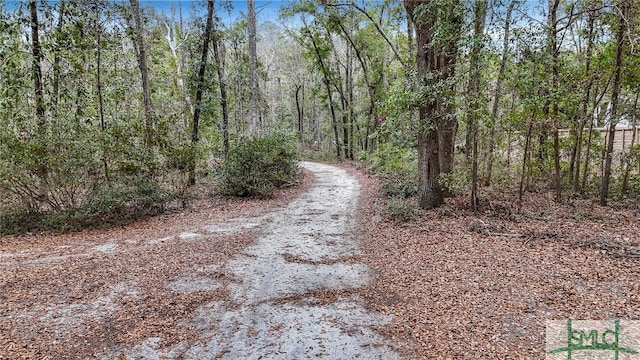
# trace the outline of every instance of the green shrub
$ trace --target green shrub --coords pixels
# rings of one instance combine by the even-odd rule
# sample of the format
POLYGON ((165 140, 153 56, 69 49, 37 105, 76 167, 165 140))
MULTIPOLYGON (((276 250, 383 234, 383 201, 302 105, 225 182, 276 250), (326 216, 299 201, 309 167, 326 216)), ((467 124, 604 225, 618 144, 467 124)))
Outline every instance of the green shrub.
POLYGON ((388 197, 407 198, 417 194, 417 154, 415 149, 402 148, 388 144, 382 144, 378 150, 369 157, 368 162, 372 168, 375 174, 381 178, 381 191, 388 197))
POLYGON ((405 222, 409 221, 414 220, 419 216, 420 211, 415 205, 408 203, 406 199, 397 197, 393 197, 389 199, 386 208, 386 214, 393 220, 401 222, 405 222))
POLYGON ((238 141, 232 144, 226 157, 218 170, 219 193, 235 196, 267 196, 279 188, 291 185, 299 180, 301 173, 297 166, 298 154, 295 136, 290 134, 273 133, 262 136, 238 141))
POLYGON ((442 187, 450 193, 453 194, 463 193, 465 190, 470 188, 471 184, 470 171, 469 167, 464 164, 463 160, 459 159, 456 161, 454 161, 454 165, 450 173, 441 173, 439 177, 439 182, 442 187))
POLYGON ((90 227, 101 227, 114 224, 124 224, 134 220, 157 214, 165 210, 165 204, 173 197, 167 191, 162 190, 158 182, 148 175, 139 174, 134 176, 123 175, 108 183, 102 183, 84 197, 84 201, 79 205, 58 210, 38 210, 23 203, 19 203, 8 205, 0 205, 0 235, 16 234, 34 231, 56 231, 65 232, 90 227))

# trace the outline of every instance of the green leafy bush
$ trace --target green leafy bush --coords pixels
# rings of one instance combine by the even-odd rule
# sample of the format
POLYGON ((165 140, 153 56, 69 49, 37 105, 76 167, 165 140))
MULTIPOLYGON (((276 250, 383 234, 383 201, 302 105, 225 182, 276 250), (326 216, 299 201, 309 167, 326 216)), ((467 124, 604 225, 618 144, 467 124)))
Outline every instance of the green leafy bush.
POLYGON ((386 208, 386 213, 392 220, 401 222, 405 222, 409 221, 414 220, 419 216, 420 212, 417 206, 408 202, 407 199, 397 197, 393 197, 389 199, 386 208))
POLYGON ((291 185, 299 180, 301 173, 297 166, 298 152, 295 138, 292 134, 271 133, 266 135, 249 139, 243 139, 232 144, 226 157, 218 170, 219 192, 226 195, 241 196, 267 196, 279 188, 291 185))
POLYGON ((381 191, 388 197, 408 198, 417 194, 417 154, 415 149, 411 149, 403 148, 387 144, 383 144, 376 152, 369 157, 368 161, 374 172, 381 177, 381 191))
POLYGON ((157 182, 150 178, 140 175, 138 176, 122 177, 116 181, 104 184, 98 188, 80 205, 59 210, 39 211, 19 205, 0 207, 0 235, 15 234, 33 231, 59 231, 63 232, 90 227, 101 227, 107 225, 128 223, 130 221, 157 214, 165 210, 165 204, 172 198, 161 189, 157 182))

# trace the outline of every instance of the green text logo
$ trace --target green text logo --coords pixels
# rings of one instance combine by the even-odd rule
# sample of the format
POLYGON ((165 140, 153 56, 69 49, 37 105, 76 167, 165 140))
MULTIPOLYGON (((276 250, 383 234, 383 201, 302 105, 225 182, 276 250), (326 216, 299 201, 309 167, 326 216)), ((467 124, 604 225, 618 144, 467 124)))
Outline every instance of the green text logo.
POLYGON ((571 320, 567 320, 562 329, 556 321, 547 322, 547 353, 561 355, 554 357, 546 357, 550 359, 565 359, 570 360, 579 358, 584 359, 621 359, 621 355, 629 356, 638 354, 637 347, 630 346, 623 342, 625 336, 629 338, 628 344, 636 345, 638 338, 637 327, 630 327, 622 328, 619 320, 615 320, 613 323, 604 321, 579 321, 579 327, 571 320))

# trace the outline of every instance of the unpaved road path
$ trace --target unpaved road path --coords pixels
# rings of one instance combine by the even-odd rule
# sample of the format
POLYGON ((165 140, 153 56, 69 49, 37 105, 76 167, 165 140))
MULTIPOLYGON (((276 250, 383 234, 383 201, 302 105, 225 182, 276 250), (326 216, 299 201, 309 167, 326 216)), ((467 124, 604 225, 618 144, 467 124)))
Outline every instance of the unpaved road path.
MULTIPOLYGON (((313 163, 302 164, 315 174, 315 184, 282 209, 262 216, 221 223, 202 224, 193 230, 160 238, 125 243, 114 240, 93 246, 60 245, 54 253, 34 255, 28 251, 0 254, 0 272, 10 268, 12 277, 0 278, 0 290, 19 285, 21 273, 42 271, 43 267, 65 268, 82 265, 77 271, 110 267, 117 267, 116 279, 94 279, 106 292, 95 292, 95 296, 79 294, 66 301, 29 304, 25 306, 0 306, 0 325, 9 326, 9 337, 21 337, 20 341, 7 342, 6 334, 0 336, 0 344, 25 344, 25 338, 38 342, 38 333, 46 330, 52 343, 47 345, 53 354, 65 354, 56 344, 70 345, 64 341, 82 338, 75 333, 88 329, 104 329, 99 340, 72 345, 95 347, 83 352, 102 359, 300 359, 314 358, 335 359, 394 359, 398 357, 385 340, 373 330, 391 319, 367 312, 361 299, 348 293, 350 289, 366 286, 374 275, 370 269, 353 261, 358 252, 358 245, 353 235, 356 225, 355 214, 359 192, 359 182, 343 170, 332 166, 313 163), (172 334, 174 341, 167 343, 162 331, 153 332, 153 336, 127 341, 126 326, 110 319, 126 317, 148 321, 154 314, 140 315, 132 304, 146 302, 145 312, 153 308, 146 291, 158 293, 158 287, 179 304, 180 297, 200 293, 202 301, 185 306, 185 316, 172 323, 172 329, 163 329, 172 334), (206 246, 213 237, 230 234, 248 229, 257 235, 257 241, 221 262, 207 262, 207 254, 216 251, 216 246, 206 246), (150 255, 167 256, 160 248, 177 243, 183 251, 190 251, 192 266, 170 264, 165 261, 138 260, 150 255), (158 275, 155 281, 142 283, 140 268, 158 275), (211 297, 202 296, 208 292, 219 294, 211 297)), ((61 278, 57 276, 54 284, 43 283, 32 286, 52 287, 50 300, 57 289, 77 288, 73 277, 61 278)), ((3 353, 20 355, 21 348, 17 347, 3 353)))

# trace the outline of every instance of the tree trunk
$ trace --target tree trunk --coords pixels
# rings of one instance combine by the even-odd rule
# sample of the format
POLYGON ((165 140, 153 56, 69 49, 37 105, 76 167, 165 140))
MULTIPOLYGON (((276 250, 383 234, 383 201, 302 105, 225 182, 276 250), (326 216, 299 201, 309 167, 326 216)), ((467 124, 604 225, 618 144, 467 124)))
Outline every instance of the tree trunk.
MULTIPOLYGON (((452 172, 453 168, 455 144, 455 139, 458 127, 458 122, 455 114, 456 108, 452 105, 448 105, 441 108, 442 109, 437 112, 445 114, 445 118, 444 123, 438 125, 440 164, 440 169, 442 174, 448 174, 452 172)), ((446 189, 443 194, 447 197, 453 195, 446 189)), ((444 101, 451 101, 448 99, 441 99, 444 101)))
MULTIPOLYGON (((636 96, 634 102, 633 110, 632 115, 632 137, 630 145, 631 150, 629 156, 632 156, 634 147, 636 142, 636 136, 637 132, 636 127, 637 116, 638 102, 640 95, 640 86, 636 91, 636 96)), ((623 179, 621 193, 622 196, 626 196, 628 189, 628 179, 630 174, 631 168, 633 162, 630 158, 626 162, 626 166, 623 179)))
POLYGON ((145 117, 145 141, 148 149, 150 149, 153 143, 153 132, 154 128, 153 111, 151 99, 151 94, 149 76, 148 71, 146 50, 143 32, 139 0, 130 0, 133 8, 136 34, 136 39, 138 50, 138 63, 141 75, 143 98, 145 117))
MULTIPOLYGON (((591 149, 593 134, 594 120, 590 114, 589 130, 588 131, 587 147, 585 155, 584 167, 581 182, 581 188, 584 193, 589 172, 590 157, 591 149)), ((606 85, 602 91, 599 96, 594 94, 592 109, 596 109, 601 101, 604 97, 611 82, 612 76, 610 76, 608 81, 606 85)))
POLYGON ((408 53, 413 55, 416 51, 415 47, 414 32, 415 32, 413 22, 412 22, 410 14, 407 14, 407 39, 408 53))
POLYGON ((616 58, 613 83, 612 88, 611 103, 611 107, 607 147, 606 145, 604 172, 600 196, 600 205, 607 205, 607 199, 609 195, 609 190, 613 152, 613 148, 615 135, 615 128, 617 123, 619 94, 621 85, 621 72, 623 64, 623 56, 626 26, 625 9, 624 1, 620 10, 621 14, 619 18, 619 22, 616 37, 617 48, 616 49, 616 58))
MULTIPOLYGON (((103 134, 105 133, 106 127, 104 109, 104 101, 102 83, 102 39, 103 29, 100 23, 100 10, 98 4, 96 2, 94 7, 96 19, 95 27, 97 32, 96 37, 97 41, 96 46, 96 87, 98 98, 98 104, 100 120, 100 127, 103 134)), ((103 149, 102 159, 105 179, 108 183, 110 179, 108 164, 106 157, 103 149)))
MULTIPOLYGON (((448 2, 445 9, 433 9, 434 5, 431 0, 404 0, 404 6, 416 29, 416 45, 417 75, 421 82, 428 87, 442 86, 453 74, 455 66, 457 50, 457 40, 459 36, 462 20, 456 13, 459 1, 448 2), (445 22, 451 29, 452 33, 446 34, 446 39, 438 38, 437 44, 433 44, 434 36, 444 36, 436 33, 437 25, 445 22)), ((446 90, 436 94, 433 99, 425 99, 419 107, 419 113, 420 121, 418 133, 418 171, 419 175, 418 190, 419 206, 425 210, 439 206, 443 203, 443 195, 439 180, 440 173, 450 164, 440 164, 442 155, 447 162, 450 157, 446 154, 440 154, 444 151, 452 150, 453 140, 455 133, 455 126, 450 125, 456 120, 451 108, 448 104, 450 94, 446 90), (446 119, 444 124, 435 119, 446 119)))
MULTIPOLYGON (((173 28, 173 24, 167 23, 165 25, 167 32, 166 37, 167 43, 171 51, 173 57, 176 63, 176 69, 175 80, 182 94, 184 101, 186 109, 191 117, 195 110, 188 91, 185 84, 183 72, 183 56, 178 54, 178 43, 176 37, 177 36, 176 32, 173 28)), ((185 127, 187 127, 187 117, 184 117, 185 121, 185 127)))
MULTIPOLYGON (((423 128, 419 130, 418 139, 418 160, 419 164, 418 195, 419 206, 424 209, 430 209, 440 206, 444 201, 441 186, 439 182, 440 169, 439 158, 438 135, 436 129, 429 129, 423 128)), ((425 108, 420 108, 420 118, 423 119, 428 116, 429 111, 425 108)), ((420 40, 418 40, 418 46, 420 46, 420 40)))
POLYGON ((30 0, 29 4, 31 33, 32 57, 32 74, 34 82, 35 105, 36 113, 38 120, 38 124, 41 130, 43 130, 46 124, 44 102, 42 78, 42 69, 41 65, 42 59, 42 54, 39 39, 39 23, 37 11, 37 0, 30 0))
MULTIPOLYGON (((37 121, 38 125, 37 134, 44 142, 46 131, 46 123, 43 90, 41 61, 42 63, 42 54, 39 39, 39 24, 36 0, 31 0, 29 3, 31 34, 32 56, 32 73, 34 84, 35 106, 37 121)), ((39 157, 35 160, 38 165, 36 172, 36 176, 40 179, 38 190, 38 201, 45 203, 49 202, 48 174, 49 175, 48 165, 45 157, 39 157)))
POLYGON ((331 82, 329 78, 329 70, 326 66, 316 42, 314 36, 311 32, 307 30, 307 34, 311 40, 318 63, 320 65, 320 69, 323 75, 323 80, 328 97, 328 101, 331 115, 332 119, 332 126, 334 134, 335 140, 337 160, 341 160, 342 156, 340 143, 338 129, 338 121, 333 102, 333 94, 331 88, 331 82))
POLYGON ((220 51, 223 44, 217 31, 214 31, 215 35, 213 37, 213 45, 214 59, 217 65, 217 74, 219 86, 220 98, 220 103, 222 111, 222 124, 221 129, 223 137, 223 150, 224 154, 227 154, 229 149, 229 120, 228 99, 226 85, 224 56, 222 56, 223 52, 220 51))
POLYGON ((502 52, 500 65, 495 87, 491 118, 492 122, 489 129, 488 150, 486 169, 486 175, 484 183, 485 187, 491 184, 495 147, 496 127, 498 122, 498 115, 499 103, 502 93, 502 85, 504 80, 508 56, 510 31, 513 8, 518 4, 519 0, 512 0, 507 9, 504 30, 502 52))
POLYGON ((477 189, 478 185, 478 131, 480 118, 479 113, 481 109, 485 104, 484 97, 480 90, 481 72, 482 67, 480 54, 483 47, 483 40, 485 21, 488 4, 486 0, 476 0, 474 5, 473 36, 472 46, 470 54, 470 70, 467 91, 469 98, 469 102, 467 106, 467 111, 468 131, 470 135, 471 149, 466 149, 471 151, 471 180, 470 207, 473 212, 477 211, 478 201, 477 189))
POLYGON ((300 145, 304 148, 304 139, 303 110, 304 112, 303 106, 304 100, 303 85, 297 85, 295 93, 295 98, 297 115, 298 129, 298 137, 300 145), (301 98, 300 93, 303 93, 301 98))
POLYGON ((527 171, 527 161, 529 154, 532 133, 533 127, 533 120, 535 116, 535 109, 532 111, 525 140, 525 145, 522 164, 522 170, 519 187, 519 204, 522 204, 523 197, 524 191, 524 185, 526 177, 527 171))
MULTIPOLYGON (((203 45, 198 74, 198 79, 196 91, 195 106, 192 125, 192 136, 191 138, 194 148, 200 139, 199 132, 199 123, 202 104, 202 98, 204 91, 205 76, 207 64, 209 48, 213 24, 214 0, 208 0, 206 25, 204 34, 203 35, 203 45)), ((196 159, 194 155, 190 165, 189 180, 189 185, 195 185, 195 175, 196 159)))
POLYGON ((259 117, 259 89, 257 67, 256 33, 256 25, 255 0, 247 0, 248 18, 248 38, 249 60, 249 104, 248 108, 249 128, 249 136, 254 137, 257 132, 257 125, 259 117))
MULTIPOLYGON (((57 119, 58 112, 59 94, 60 72, 60 66, 61 58, 59 49, 55 52, 54 59, 52 68, 53 74, 53 85, 52 83, 53 91, 52 97, 53 113, 53 118, 57 119)), ((58 36, 57 43, 62 35, 62 29, 64 24, 65 10, 65 0, 60 0, 57 29, 58 36)))
POLYGON ((560 4, 560 0, 549 0, 548 31, 547 45, 551 61, 552 77, 551 88, 550 90, 552 94, 551 99, 551 113, 553 128, 554 167, 555 174, 554 178, 555 192, 555 198, 556 202, 561 202, 561 176, 560 161, 559 138, 559 106, 558 87, 560 74, 558 60, 559 51, 557 43, 557 11, 560 4))
MULTIPOLYGON (((363 76, 367 87, 369 99, 369 106, 368 117, 369 121, 377 119, 376 99, 375 96, 376 85, 372 83, 369 68, 360 50, 356 45, 350 33, 345 28, 339 18, 335 18, 345 37, 353 49, 363 72, 363 76)), ((353 105, 350 109, 351 114, 350 137, 352 142, 351 153, 351 158, 353 158, 353 139, 354 127, 356 126, 353 114, 353 105)), ((367 126, 364 142, 362 149, 366 151, 369 147, 367 146, 369 126, 367 126)), ((349 102, 353 104, 353 80, 349 90, 349 102)), ((411 33, 413 28, 411 24, 411 33)))
POLYGON ((580 175, 582 148, 582 141, 584 133, 584 128, 587 121, 590 121, 591 115, 588 105, 591 97, 591 90, 593 83, 593 77, 591 73, 591 61, 594 43, 594 25, 596 16, 594 11, 590 10, 588 15, 587 38, 587 47, 585 57, 585 70, 583 76, 586 81, 586 85, 584 89, 584 95, 581 108, 581 120, 579 121, 576 145, 573 186, 575 194, 581 192, 580 183, 580 175))

